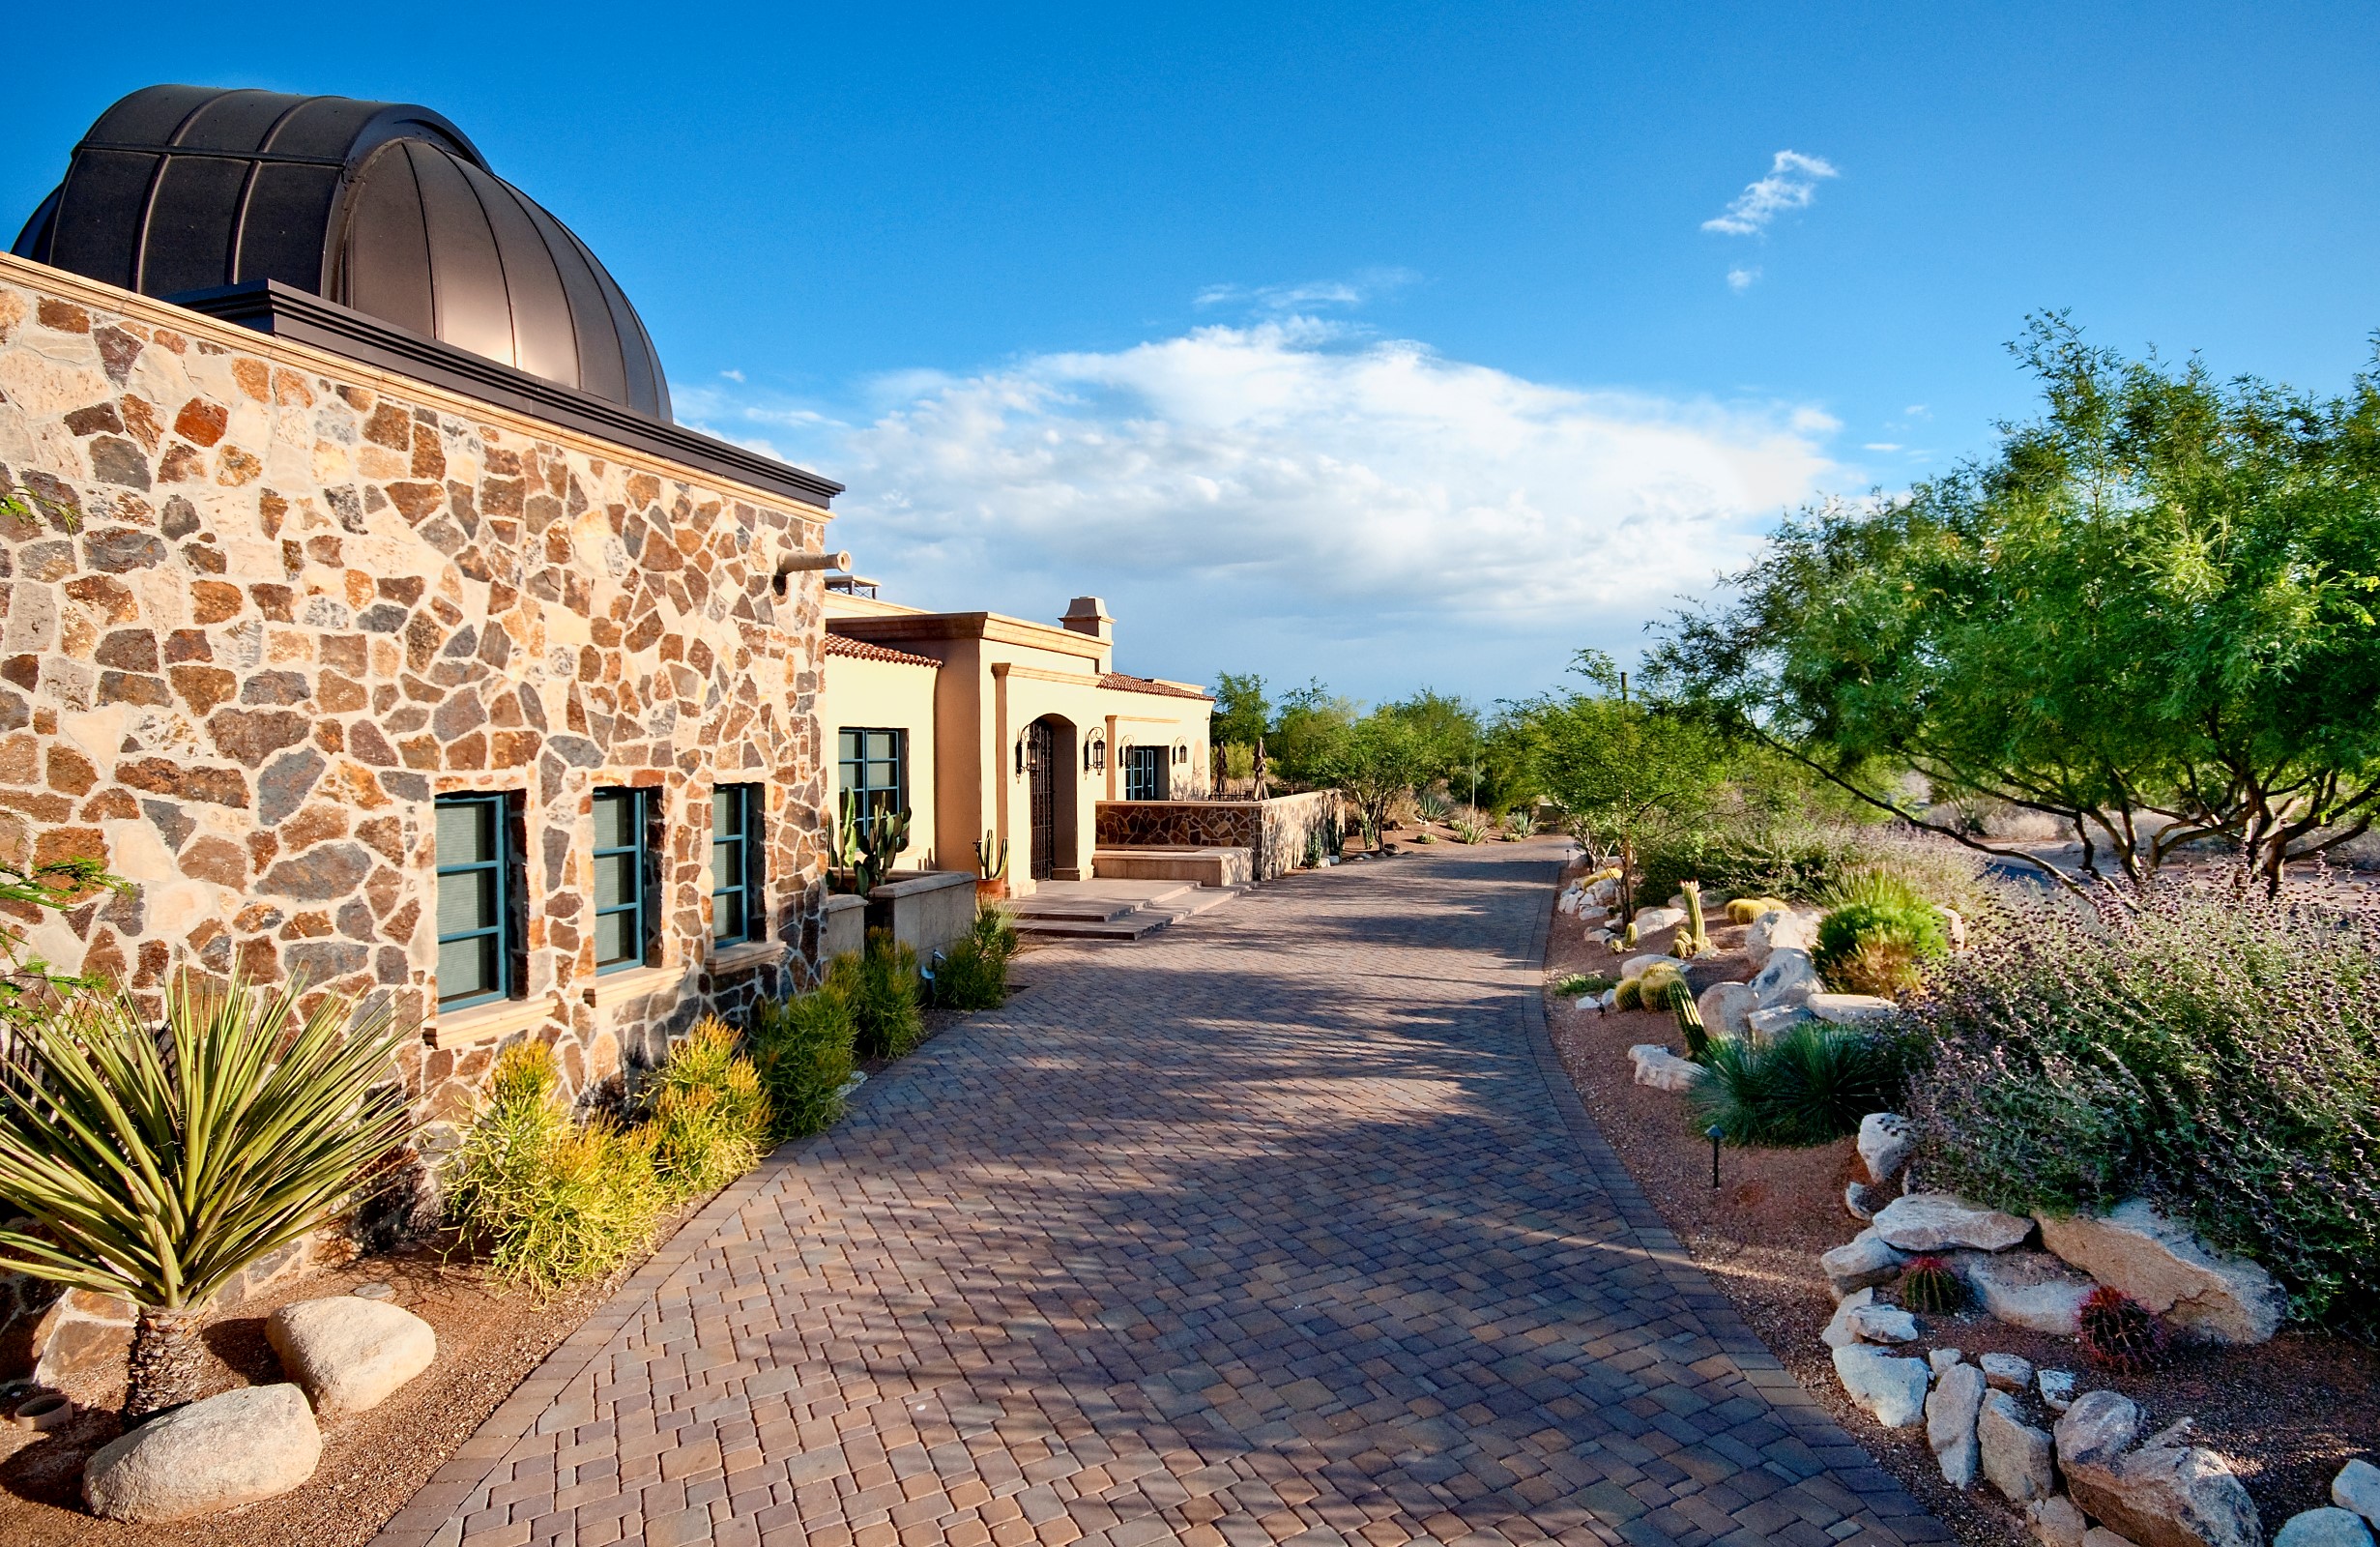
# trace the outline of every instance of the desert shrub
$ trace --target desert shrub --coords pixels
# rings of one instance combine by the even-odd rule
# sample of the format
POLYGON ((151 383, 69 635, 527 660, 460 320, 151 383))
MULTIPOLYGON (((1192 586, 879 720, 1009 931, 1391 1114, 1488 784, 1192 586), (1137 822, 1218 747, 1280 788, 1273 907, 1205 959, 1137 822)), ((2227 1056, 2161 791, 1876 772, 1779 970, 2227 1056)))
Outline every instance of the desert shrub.
POLYGON ((1605 974, 1567 974, 1554 984, 1554 991, 1559 997, 1574 998, 1585 995, 1598 995, 1616 986, 1616 980, 1605 974))
POLYGON ((965 1011, 998 1007, 1006 998, 1006 969, 1019 945, 1017 933, 1005 910, 987 902, 979 907, 970 932, 948 950, 936 974, 935 993, 938 1003, 965 1011))
POLYGON ((1638 852, 1643 877, 1640 895, 1658 898, 1672 894, 1684 880, 1698 880, 1706 891, 1732 896, 1825 900, 1863 880, 1896 877, 1918 898, 1971 914, 1985 911, 1989 899, 1979 858, 1957 845, 1891 827, 1822 821, 1748 806, 1727 806, 1651 836, 1638 852))
POLYGON ((852 1075, 856 1024, 847 983, 831 979, 814 991, 784 1000, 763 999, 754 1006, 747 1035, 753 1064, 769 1101, 772 1119, 771 1139, 781 1141, 823 1131, 842 1114, 843 1088, 852 1075))
POLYGON ((606 1117, 574 1124, 557 1097, 558 1079, 550 1047, 532 1039, 507 1050, 495 1063, 487 1096, 445 1174, 449 1216, 467 1241, 484 1252, 495 1276, 544 1292, 610 1271, 640 1252, 651 1241, 667 1194, 655 1171, 650 1130, 622 1128, 606 1117))
POLYGON ((1485 842, 1490 834, 1489 827, 1473 815, 1458 814, 1449 819, 1448 825, 1453 835, 1458 841, 1466 844, 1476 844, 1485 842))
POLYGON ((1814 1021, 1797 1025, 1765 1041, 1749 1037, 1713 1039, 1704 1064, 1709 1075, 1692 1088, 1691 1100, 1698 1125, 1717 1125, 1727 1142, 1744 1145, 1809 1148, 1854 1133, 1866 1113, 1892 1109, 1901 1087, 1902 1057, 1894 1040, 1814 1021))
POLYGON ((772 1124, 769 1101, 756 1068, 739 1050, 736 1032, 715 1015, 706 1015, 674 1045, 647 1090, 647 1117, 655 1172, 674 1203, 713 1192, 757 1165, 772 1124))
POLYGON ((1919 987, 1925 965, 1948 953, 1949 944, 1945 919, 1930 904, 1905 895, 1899 880, 1882 880, 1864 889, 1873 899, 1850 902, 1826 914, 1819 926, 1813 961, 1831 986, 1843 992, 1893 995, 1919 987))
POLYGON ((1923 1059, 1909 1105, 1930 1182, 2007 1210, 2059 1213, 2143 1196, 2223 1249, 2259 1261, 2291 1292, 2293 1316, 2380 1338, 2380 911, 2313 894, 2264 896, 2161 884, 2119 904, 2113 897, 2094 909, 2044 897, 2011 916, 2009 927, 1937 968, 1909 1020, 1923 1059))
POLYGON ((898 1058, 912 1050, 923 1034, 917 957, 914 949, 897 941, 888 930, 870 930, 863 952, 838 957, 830 969, 830 979, 839 974, 852 1002, 856 1027, 855 1052, 862 1058, 898 1058))

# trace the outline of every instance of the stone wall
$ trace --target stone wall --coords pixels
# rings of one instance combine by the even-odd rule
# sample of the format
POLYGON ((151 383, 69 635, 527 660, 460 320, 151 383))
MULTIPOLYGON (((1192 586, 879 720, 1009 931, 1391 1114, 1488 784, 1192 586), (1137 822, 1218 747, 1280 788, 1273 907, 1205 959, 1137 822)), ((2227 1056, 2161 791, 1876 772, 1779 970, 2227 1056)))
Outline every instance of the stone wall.
POLYGON ((431 1120, 458 1119, 500 1045, 527 1035, 551 1040, 574 1095, 658 1052, 696 1012, 806 977, 817 947, 823 775, 816 717, 821 594, 815 573, 773 581, 783 555, 821 549, 824 513, 356 364, 13 259, 0 259, 0 482, 26 510, 0 519, 0 861, 95 855, 133 885, 40 925, 34 941, 54 962, 113 975, 153 1007, 168 975, 184 966, 381 997, 409 1028, 402 1075, 431 1120), (434 797, 469 789, 513 796, 527 877, 525 998, 453 1015, 435 1011, 434 797), (607 784, 651 785, 663 797, 658 966, 595 978, 591 924, 591 792, 607 784), (766 862, 774 943, 709 955, 709 797, 723 779, 767 785, 766 862))
POLYGON ((1312 791, 1260 801, 1102 802, 1097 804, 1097 842, 1101 848, 1145 846, 1238 847, 1250 850, 1257 881, 1269 880, 1302 865, 1307 855, 1310 833, 1339 823, 1340 798, 1336 791, 1312 791))

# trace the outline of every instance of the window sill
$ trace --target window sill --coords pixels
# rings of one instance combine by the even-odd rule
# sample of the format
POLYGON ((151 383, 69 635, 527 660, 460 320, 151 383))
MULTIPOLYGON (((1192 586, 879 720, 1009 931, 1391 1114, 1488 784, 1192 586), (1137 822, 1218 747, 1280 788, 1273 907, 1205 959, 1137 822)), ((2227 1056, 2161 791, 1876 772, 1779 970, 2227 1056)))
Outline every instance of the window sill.
POLYGON ((706 963, 707 970, 714 976, 743 971, 754 967, 778 965, 784 960, 788 948, 784 942, 764 939, 744 942, 718 949, 706 963))
POLYGON ((632 969, 598 975, 585 992, 587 1001, 599 1010, 609 1009, 628 1001, 642 999, 661 990, 680 987, 687 978, 678 967, 666 966, 632 969))
POLYGON ((541 1026, 555 1016, 555 1005, 550 993, 486 1003, 452 1011, 442 1012, 423 1027, 424 1043, 433 1049, 450 1050, 479 1045, 541 1026))

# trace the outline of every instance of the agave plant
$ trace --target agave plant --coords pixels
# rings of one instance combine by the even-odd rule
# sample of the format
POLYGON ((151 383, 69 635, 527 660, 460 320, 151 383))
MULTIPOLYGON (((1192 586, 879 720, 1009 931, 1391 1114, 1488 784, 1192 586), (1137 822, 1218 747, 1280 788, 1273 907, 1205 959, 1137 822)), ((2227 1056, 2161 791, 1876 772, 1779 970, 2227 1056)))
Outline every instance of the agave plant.
POLYGON ((168 989, 164 1029, 155 1030, 124 996, 85 995, 21 1029, 18 1059, 0 1066, 0 1202, 34 1228, 0 1230, 0 1269, 127 1299, 138 1307, 124 1412, 128 1423, 191 1399, 199 1374, 198 1320, 215 1295, 252 1263, 322 1227, 349 1203, 363 1180, 414 1131, 406 1098, 392 1079, 397 1034, 384 1010, 358 1015, 352 1001, 329 995, 302 1013, 302 983, 255 989, 183 976, 168 989))

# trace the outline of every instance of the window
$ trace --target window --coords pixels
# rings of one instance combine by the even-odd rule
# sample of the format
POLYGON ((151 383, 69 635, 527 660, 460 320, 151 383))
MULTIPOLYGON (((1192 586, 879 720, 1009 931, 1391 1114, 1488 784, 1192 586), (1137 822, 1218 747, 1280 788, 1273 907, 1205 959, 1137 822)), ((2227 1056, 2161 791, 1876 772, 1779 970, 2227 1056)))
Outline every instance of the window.
POLYGON ((1158 746, 1136 746, 1126 747, 1124 766, 1124 798, 1128 801, 1161 801, 1168 798, 1168 768, 1169 748, 1158 746))
POLYGON ((903 729, 843 728, 839 732, 838 789, 854 793, 859 812, 871 818, 887 813, 895 814, 908 807, 906 771, 907 734, 903 729))
POLYGON ((763 787, 755 783, 714 786, 712 797, 711 873, 712 937, 715 944, 738 945, 763 937, 766 927, 763 889, 763 787))
POLYGON ((511 915, 514 890, 508 800, 501 793, 445 796, 437 800, 435 839, 439 1008, 451 1009, 511 997, 515 990, 515 928, 511 915))
POLYGON ((654 791, 647 789, 601 789, 594 795, 596 971, 607 972, 645 965, 653 933, 651 890, 649 884, 649 824, 654 791))

